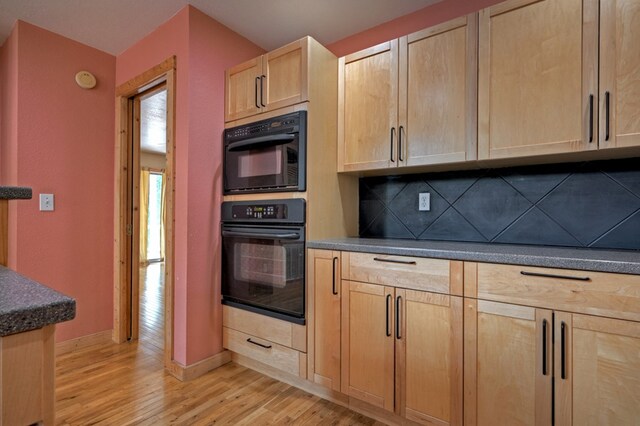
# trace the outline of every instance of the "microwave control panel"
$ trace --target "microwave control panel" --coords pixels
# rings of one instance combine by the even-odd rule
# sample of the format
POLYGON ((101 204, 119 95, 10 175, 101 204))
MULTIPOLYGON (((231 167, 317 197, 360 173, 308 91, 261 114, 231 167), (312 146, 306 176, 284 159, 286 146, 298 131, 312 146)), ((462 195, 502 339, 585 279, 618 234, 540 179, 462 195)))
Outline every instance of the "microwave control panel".
POLYGON ((259 205, 237 205, 232 207, 232 214, 234 219, 287 219, 287 209, 285 204, 261 204, 259 205))

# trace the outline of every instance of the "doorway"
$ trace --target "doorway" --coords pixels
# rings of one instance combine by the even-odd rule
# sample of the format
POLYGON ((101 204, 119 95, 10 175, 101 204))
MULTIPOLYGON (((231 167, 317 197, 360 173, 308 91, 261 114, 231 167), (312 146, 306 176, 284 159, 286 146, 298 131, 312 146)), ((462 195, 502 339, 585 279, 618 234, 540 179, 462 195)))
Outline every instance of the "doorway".
POLYGON ((116 123, 118 131, 116 139, 116 153, 114 291, 114 321, 113 340, 118 343, 141 339, 155 346, 164 356, 165 369, 173 371, 173 227, 174 201, 175 99, 175 56, 116 88, 116 123))

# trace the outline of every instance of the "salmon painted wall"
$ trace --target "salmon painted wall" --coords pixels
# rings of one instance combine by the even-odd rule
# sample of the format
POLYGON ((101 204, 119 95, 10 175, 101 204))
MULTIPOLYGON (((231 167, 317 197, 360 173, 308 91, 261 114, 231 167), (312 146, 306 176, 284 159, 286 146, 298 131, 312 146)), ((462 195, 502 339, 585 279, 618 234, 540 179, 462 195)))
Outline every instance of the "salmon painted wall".
MULTIPOLYGON (((18 76, 18 34, 15 28, 0 49, 0 182, 4 185, 17 185, 17 134, 18 76)), ((16 235, 17 227, 14 225, 9 227, 9 256, 8 261, 10 265, 15 264, 16 248, 16 235)), ((10 202, 9 207, 9 223, 16 224, 17 202, 10 202)))
MULTIPOLYGON (((111 329, 113 321, 113 191, 115 58, 116 57, 19 20, 14 30, 18 35, 17 54, 17 105, 12 106, 17 112, 17 160, 10 160, 17 169, 16 184, 33 187, 33 200, 15 202, 17 217, 13 225, 17 230, 17 239, 11 243, 14 255, 9 265, 21 273, 75 298, 77 302, 76 320, 58 325, 56 339, 61 341, 111 329), (88 70, 96 76, 98 84, 94 90, 82 90, 75 82, 75 74, 81 70, 88 70), (39 212, 38 193, 53 193, 55 197, 55 212, 39 212)), ((3 140, 3 147, 12 145, 3 140)))
POLYGON ((395 19, 342 39, 327 46, 336 56, 340 57, 386 41, 394 39, 420 30, 479 10, 494 4, 500 3, 505 0, 444 0, 433 5, 426 7, 415 12, 395 19))
POLYGON ((177 63, 176 113, 175 252, 174 339, 174 359, 184 365, 193 364, 222 350, 221 332, 220 273, 219 205, 221 200, 221 137, 224 126, 223 102, 224 98, 224 69, 263 53, 260 48, 191 6, 186 6, 169 21, 116 58, 116 79, 118 86, 175 54, 177 63))

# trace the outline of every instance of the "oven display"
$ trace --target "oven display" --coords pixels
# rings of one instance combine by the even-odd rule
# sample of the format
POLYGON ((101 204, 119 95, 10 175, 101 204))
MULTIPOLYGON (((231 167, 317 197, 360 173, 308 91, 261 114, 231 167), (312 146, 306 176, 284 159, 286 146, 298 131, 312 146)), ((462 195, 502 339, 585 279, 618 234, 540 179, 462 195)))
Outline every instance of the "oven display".
POLYGON ((232 207, 232 215, 234 219, 287 219, 287 212, 286 205, 282 204, 264 204, 262 205, 236 205, 232 207))

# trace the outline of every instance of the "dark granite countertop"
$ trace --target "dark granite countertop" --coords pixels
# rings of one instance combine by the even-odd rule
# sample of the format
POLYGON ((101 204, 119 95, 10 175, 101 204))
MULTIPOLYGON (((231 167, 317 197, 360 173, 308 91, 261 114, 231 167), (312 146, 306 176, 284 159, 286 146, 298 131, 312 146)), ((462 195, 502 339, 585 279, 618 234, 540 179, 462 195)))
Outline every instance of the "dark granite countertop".
POLYGON ((412 240, 354 238, 308 241, 307 248, 374 253, 378 254, 399 255, 469 261, 523 265, 631 274, 640 275, 640 252, 632 251, 598 250, 593 249, 477 243, 412 240))
POLYGON ((36 329, 52 324, 72 320, 75 316, 75 300, 21 275, 10 269, 0 266, 0 336, 4 336, 36 329))
POLYGON ((32 199, 32 189, 28 187, 3 186, 0 186, 0 199, 5 199, 9 200, 14 199, 32 199))

